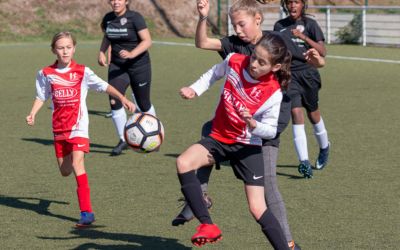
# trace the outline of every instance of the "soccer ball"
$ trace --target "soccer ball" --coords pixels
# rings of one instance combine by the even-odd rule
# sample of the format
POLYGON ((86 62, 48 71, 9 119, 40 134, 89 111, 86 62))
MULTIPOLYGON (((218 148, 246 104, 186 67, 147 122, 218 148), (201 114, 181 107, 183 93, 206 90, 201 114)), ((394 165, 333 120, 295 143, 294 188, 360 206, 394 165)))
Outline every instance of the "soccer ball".
POLYGON ((164 139, 164 128, 160 120, 156 117, 152 115, 144 113, 135 113, 128 119, 124 130, 124 134, 125 140, 130 147, 134 150, 138 152, 147 153, 152 152, 159 149, 164 139))

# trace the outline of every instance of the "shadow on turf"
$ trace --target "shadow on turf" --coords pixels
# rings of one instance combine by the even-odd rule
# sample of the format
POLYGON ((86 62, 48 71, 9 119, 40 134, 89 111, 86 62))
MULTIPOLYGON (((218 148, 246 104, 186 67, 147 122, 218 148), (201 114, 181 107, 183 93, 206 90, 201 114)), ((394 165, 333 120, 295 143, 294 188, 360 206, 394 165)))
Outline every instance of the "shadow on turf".
POLYGON ((114 233, 104 232, 96 230, 92 228, 80 229, 73 229, 70 233, 76 236, 68 237, 37 237, 41 239, 56 240, 68 240, 85 238, 90 240, 107 239, 105 240, 122 241, 127 243, 125 244, 119 244, 105 245, 94 243, 88 243, 82 244, 72 249, 77 250, 95 249, 104 250, 108 250, 139 249, 155 249, 192 249, 191 247, 187 247, 179 243, 177 239, 173 239, 154 236, 148 236, 133 234, 118 233, 114 233))
MULTIPOLYGON (((285 176, 290 178, 291 179, 303 179, 305 178, 299 175, 293 175, 285 173, 282 173, 277 171, 277 175, 281 176, 285 176)), ((278 165, 277 168, 296 168, 296 170, 298 166, 296 165, 278 165)))
MULTIPOLYGON (((90 152, 97 153, 99 153, 110 154, 111 150, 104 151, 100 150, 93 149, 93 148, 106 149, 112 149, 113 147, 114 146, 101 145, 103 144, 90 143, 90 148, 91 146, 90 152)), ((25 141, 32 142, 33 142, 47 146, 52 145, 53 145, 53 140, 37 138, 22 138, 20 139, 25 141)))
POLYGON ((67 202, 59 201, 28 197, 15 197, 0 195, 0 205, 2 205, 14 208, 28 210, 35 212, 38 214, 53 217, 64 220, 76 222, 77 219, 69 217, 62 215, 54 214, 48 211, 50 204, 53 203, 66 205, 70 204, 67 202))

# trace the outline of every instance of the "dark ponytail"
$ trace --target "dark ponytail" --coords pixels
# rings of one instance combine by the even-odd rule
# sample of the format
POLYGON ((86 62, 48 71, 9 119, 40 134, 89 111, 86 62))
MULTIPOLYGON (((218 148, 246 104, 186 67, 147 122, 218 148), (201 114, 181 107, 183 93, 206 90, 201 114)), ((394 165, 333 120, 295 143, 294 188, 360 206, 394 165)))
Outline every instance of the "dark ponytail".
POLYGON ((269 33, 264 35, 256 45, 257 46, 261 46, 268 51, 270 58, 268 58, 272 66, 277 64, 281 64, 281 69, 274 73, 275 74, 283 90, 286 90, 291 79, 291 73, 290 68, 292 55, 287 48, 283 39, 279 34, 275 33, 269 33))
POLYGON ((292 56, 289 50, 286 54, 285 56, 280 70, 275 73, 277 77, 282 89, 285 90, 287 90, 289 84, 291 79, 291 72, 290 68, 292 56))

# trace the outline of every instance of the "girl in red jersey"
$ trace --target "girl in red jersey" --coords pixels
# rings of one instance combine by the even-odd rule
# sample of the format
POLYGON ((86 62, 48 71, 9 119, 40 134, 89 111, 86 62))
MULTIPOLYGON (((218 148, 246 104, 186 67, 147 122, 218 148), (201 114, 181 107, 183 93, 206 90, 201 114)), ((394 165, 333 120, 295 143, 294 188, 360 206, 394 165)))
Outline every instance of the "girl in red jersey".
POLYGON ((264 196, 264 173, 262 149, 262 139, 274 138, 277 134, 278 120, 282 96, 282 89, 286 88, 290 78, 290 64, 291 56, 281 38, 273 33, 266 35, 257 43, 251 56, 247 56, 235 53, 229 54, 223 62, 214 66, 197 81, 190 86, 180 89, 180 95, 187 100, 200 95, 219 79, 225 76, 225 83, 222 90, 219 103, 212 121, 212 127, 210 135, 191 146, 177 158, 177 170, 182 192, 187 202, 194 214, 201 224, 192 238, 193 244, 198 246, 217 241, 222 237, 220 229, 212 221, 203 198, 201 187, 195 171, 202 167, 207 167, 215 162, 229 160, 236 176, 243 181, 250 211, 253 216, 261 226, 263 232, 275 249, 288 249, 287 242, 280 225, 276 218, 267 208, 264 196))
POLYGON ((26 119, 27 124, 31 126, 35 125, 35 116, 47 99, 51 98, 53 110, 52 123, 54 138, 54 144, 58 165, 62 176, 68 176, 73 172, 77 182, 77 194, 81 213, 81 217, 77 224, 78 227, 90 226, 95 220, 91 205, 90 196, 90 190, 84 164, 84 153, 89 153, 88 120, 88 112, 86 104, 86 98, 88 89, 93 89, 98 91, 105 92, 119 99, 128 110, 132 112, 135 110, 135 105, 127 99, 114 88, 95 74, 88 67, 76 63, 73 59, 77 42, 70 32, 60 32, 53 37, 51 45, 52 52, 56 55, 57 59, 55 63, 40 70, 37 75, 36 80, 36 89, 37 95, 30 112, 26 119))

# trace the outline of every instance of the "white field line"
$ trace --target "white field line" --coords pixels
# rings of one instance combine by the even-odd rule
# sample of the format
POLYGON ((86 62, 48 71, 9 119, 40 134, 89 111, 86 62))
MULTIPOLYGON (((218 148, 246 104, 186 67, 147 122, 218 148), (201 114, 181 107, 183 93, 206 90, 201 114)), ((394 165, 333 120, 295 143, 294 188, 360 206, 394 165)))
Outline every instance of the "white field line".
MULTIPOLYGON (((400 64, 400 61, 398 60, 391 60, 375 58, 371 58, 353 57, 339 56, 331 55, 327 55, 327 58, 330 58, 348 60, 361 61, 376 62, 389 63, 396 64, 400 64)), ((193 47, 194 45, 195 44, 187 43, 169 42, 157 41, 153 41, 154 44, 166 45, 179 46, 188 46, 193 47)))

